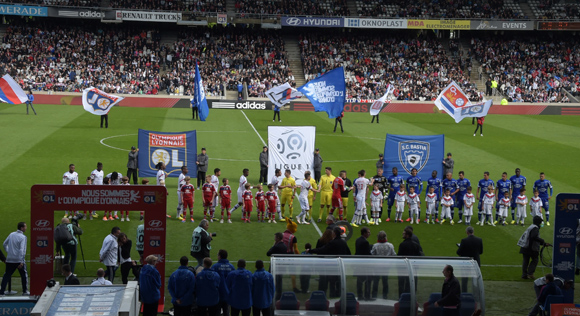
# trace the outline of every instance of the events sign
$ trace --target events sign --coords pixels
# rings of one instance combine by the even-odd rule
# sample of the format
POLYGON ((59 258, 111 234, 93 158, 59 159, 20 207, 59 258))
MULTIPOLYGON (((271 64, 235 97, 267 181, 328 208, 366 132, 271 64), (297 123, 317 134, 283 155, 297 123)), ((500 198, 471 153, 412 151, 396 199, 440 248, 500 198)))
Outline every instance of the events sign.
POLYGON ((345 18, 345 27, 352 28, 361 28, 384 29, 407 29, 407 19, 382 19, 360 18, 345 18))
POLYGON ((534 23, 531 21, 491 21, 482 20, 478 21, 470 21, 472 31, 473 30, 534 30, 534 23))
POLYGON ((407 29, 430 29, 453 30, 469 30, 471 27, 471 22, 468 20, 418 20, 409 19, 407 22, 407 29))
POLYGON ((297 27, 344 27, 344 18, 324 17, 282 17, 281 24, 282 26, 297 27))
POLYGON ((175 22, 182 20, 182 13, 168 12, 158 12, 136 11, 117 11, 117 20, 130 21, 136 21, 159 22, 175 22))
POLYGON ((190 175, 197 175, 197 169, 196 161, 197 155, 197 146, 196 131, 178 132, 158 132, 139 129, 138 136, 138 143, 140 151, 139 158, 139 177, 155 177, 158 171, 156 166, 159 162, 163 162, 166 167, 165 171, 171 177, 178 177, 181 171, 181 166, 187 166, 189 170, 190 175))

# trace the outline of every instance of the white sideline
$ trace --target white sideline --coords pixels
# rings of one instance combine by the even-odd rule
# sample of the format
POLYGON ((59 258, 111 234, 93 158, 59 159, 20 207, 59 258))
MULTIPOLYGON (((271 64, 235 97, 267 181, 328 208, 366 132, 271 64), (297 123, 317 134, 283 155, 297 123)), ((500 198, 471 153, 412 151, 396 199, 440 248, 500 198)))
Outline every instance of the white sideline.
POLYGON ((257 131, 254 126, 246 115, 244 111, 242 110, 241 112, 244 116, 248 122, 251 126, 252 128, 258 136, 262 142, 264 146, 268 146, 267 145, 261 136, 257 131))

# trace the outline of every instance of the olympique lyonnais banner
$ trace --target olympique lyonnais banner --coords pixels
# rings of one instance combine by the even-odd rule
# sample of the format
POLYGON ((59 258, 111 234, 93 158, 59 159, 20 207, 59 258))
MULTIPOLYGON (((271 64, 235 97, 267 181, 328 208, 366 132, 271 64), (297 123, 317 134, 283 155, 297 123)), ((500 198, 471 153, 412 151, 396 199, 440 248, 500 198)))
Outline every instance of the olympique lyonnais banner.
POLYGON ((89 88, 84 90, 83 89, 82 101, 84 109, 88 112, 95 115, 106 115, 110 110, 113 106, 117 104, 125 98, 106 93, 96 88, 89 88))
POLYGON ((486 116, 492 104, 491 100, 482 103, 472 104, 468 99, 466 95, 456 83, 453 80, 441 93, 435 101, 435 104, 439 110, 444 111, 454 118, 456 123, 459 123, 464 117, 479 117, 486 116))
POLYGON ((291 87, 289 83, 284 83, 284 84, 273 87, 266 92, 266 95, 275 106, 280 108, 287 104, 291 101, 300 98, 304 95, 302 93, 291 87))
POLYGON ((314 108, 315 112, 323 111, 327 112, 329 118, 335 118, 340 116, 344 108, 345 98, 346 93, 345 88, 345 79, 343 66, 328 72, 322 76, 312 80, 297 89, 299 91, 310 100, 314 108))
POLYGON ((304 171, 311 171, 313 176, 313 163, 315 144, 315 138, 316 128, 313 126, 268 126, 268 132, 269 160, 268 179, 272 179, 275 174, 275 169, 281 169, 283 174, 285 169, 290 169, 297 184, 301 183, 304 178, 304 171))
POLYGON ((444 146, 444 135, 415 136, 387 134, 384 150, 384 172, 389 175, 393 167, 397 167, 399 174, 403 176, 406 174, 410 175, 413 168, 418 169, 418 176, 425 180, 431 176, 432 171, 436 170, 440 176, 443 172, 444 146))
POLYGON ((580 304, 551 304, 550 307, 550 315, 553 316, 580 316, 580 304))
POLYGON ((164 162, 166 166, 166 171, 170 177, 178 177, 181 171, 181 166, 188 166, 189 174, 192 178, 196 177, 197 171, 196 159, 197 157, 197 146, 196 131, 176 132, 158 132, 139 129, 138 136, 138 145, 140 150, 139 161, 139 177, 155 177, 157 173, 156 165, 160 162, 164 162))
POLYGON ((565 280, 574 280, 576 240, 578 226, 580 225, 580 194, 561 193, 549 202, 555 201, 556 212, 554 230, 554 236, 552 262, 552 274, 565 280))

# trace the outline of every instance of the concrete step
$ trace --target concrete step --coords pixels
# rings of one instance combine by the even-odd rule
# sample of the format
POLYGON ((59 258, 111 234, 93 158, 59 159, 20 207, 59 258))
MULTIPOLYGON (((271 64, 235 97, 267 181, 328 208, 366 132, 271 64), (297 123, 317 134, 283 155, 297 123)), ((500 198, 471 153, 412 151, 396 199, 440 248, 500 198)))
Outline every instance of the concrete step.
POLYGON ((354 17, 357 16, 358 16, 356 2, 356 0, 347 0, 347 7, 350 12, 350 16, 354 17))
POLYGON ((295 80, 297 86, 302 86, 306 82, 302 65, 301 55, 298 37, 290 35, 284 36, 286 55, 288 59, 290 68, 294 76, 295 80))
POLYGON ((226 0, 226 8, 228 15, 233 14, 235 14, 236 9, 235 8, 235 0, 226 0))

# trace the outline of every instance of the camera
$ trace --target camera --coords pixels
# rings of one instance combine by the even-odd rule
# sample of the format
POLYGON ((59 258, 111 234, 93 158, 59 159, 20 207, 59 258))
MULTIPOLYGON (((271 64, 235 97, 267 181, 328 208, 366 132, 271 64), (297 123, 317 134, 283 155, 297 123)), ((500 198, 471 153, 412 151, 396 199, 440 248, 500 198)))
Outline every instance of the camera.
POLYGON ((84 214, 80 213, 77 214, 71 218, 71 224, 72 224, 76 226, 78 226, 78 221, 84 218, 84 214))
POLYGON ((217 235, 217 233, 213 232, 215 233, 211 233, 212 238, 213 237, 216 237, 217 235))

